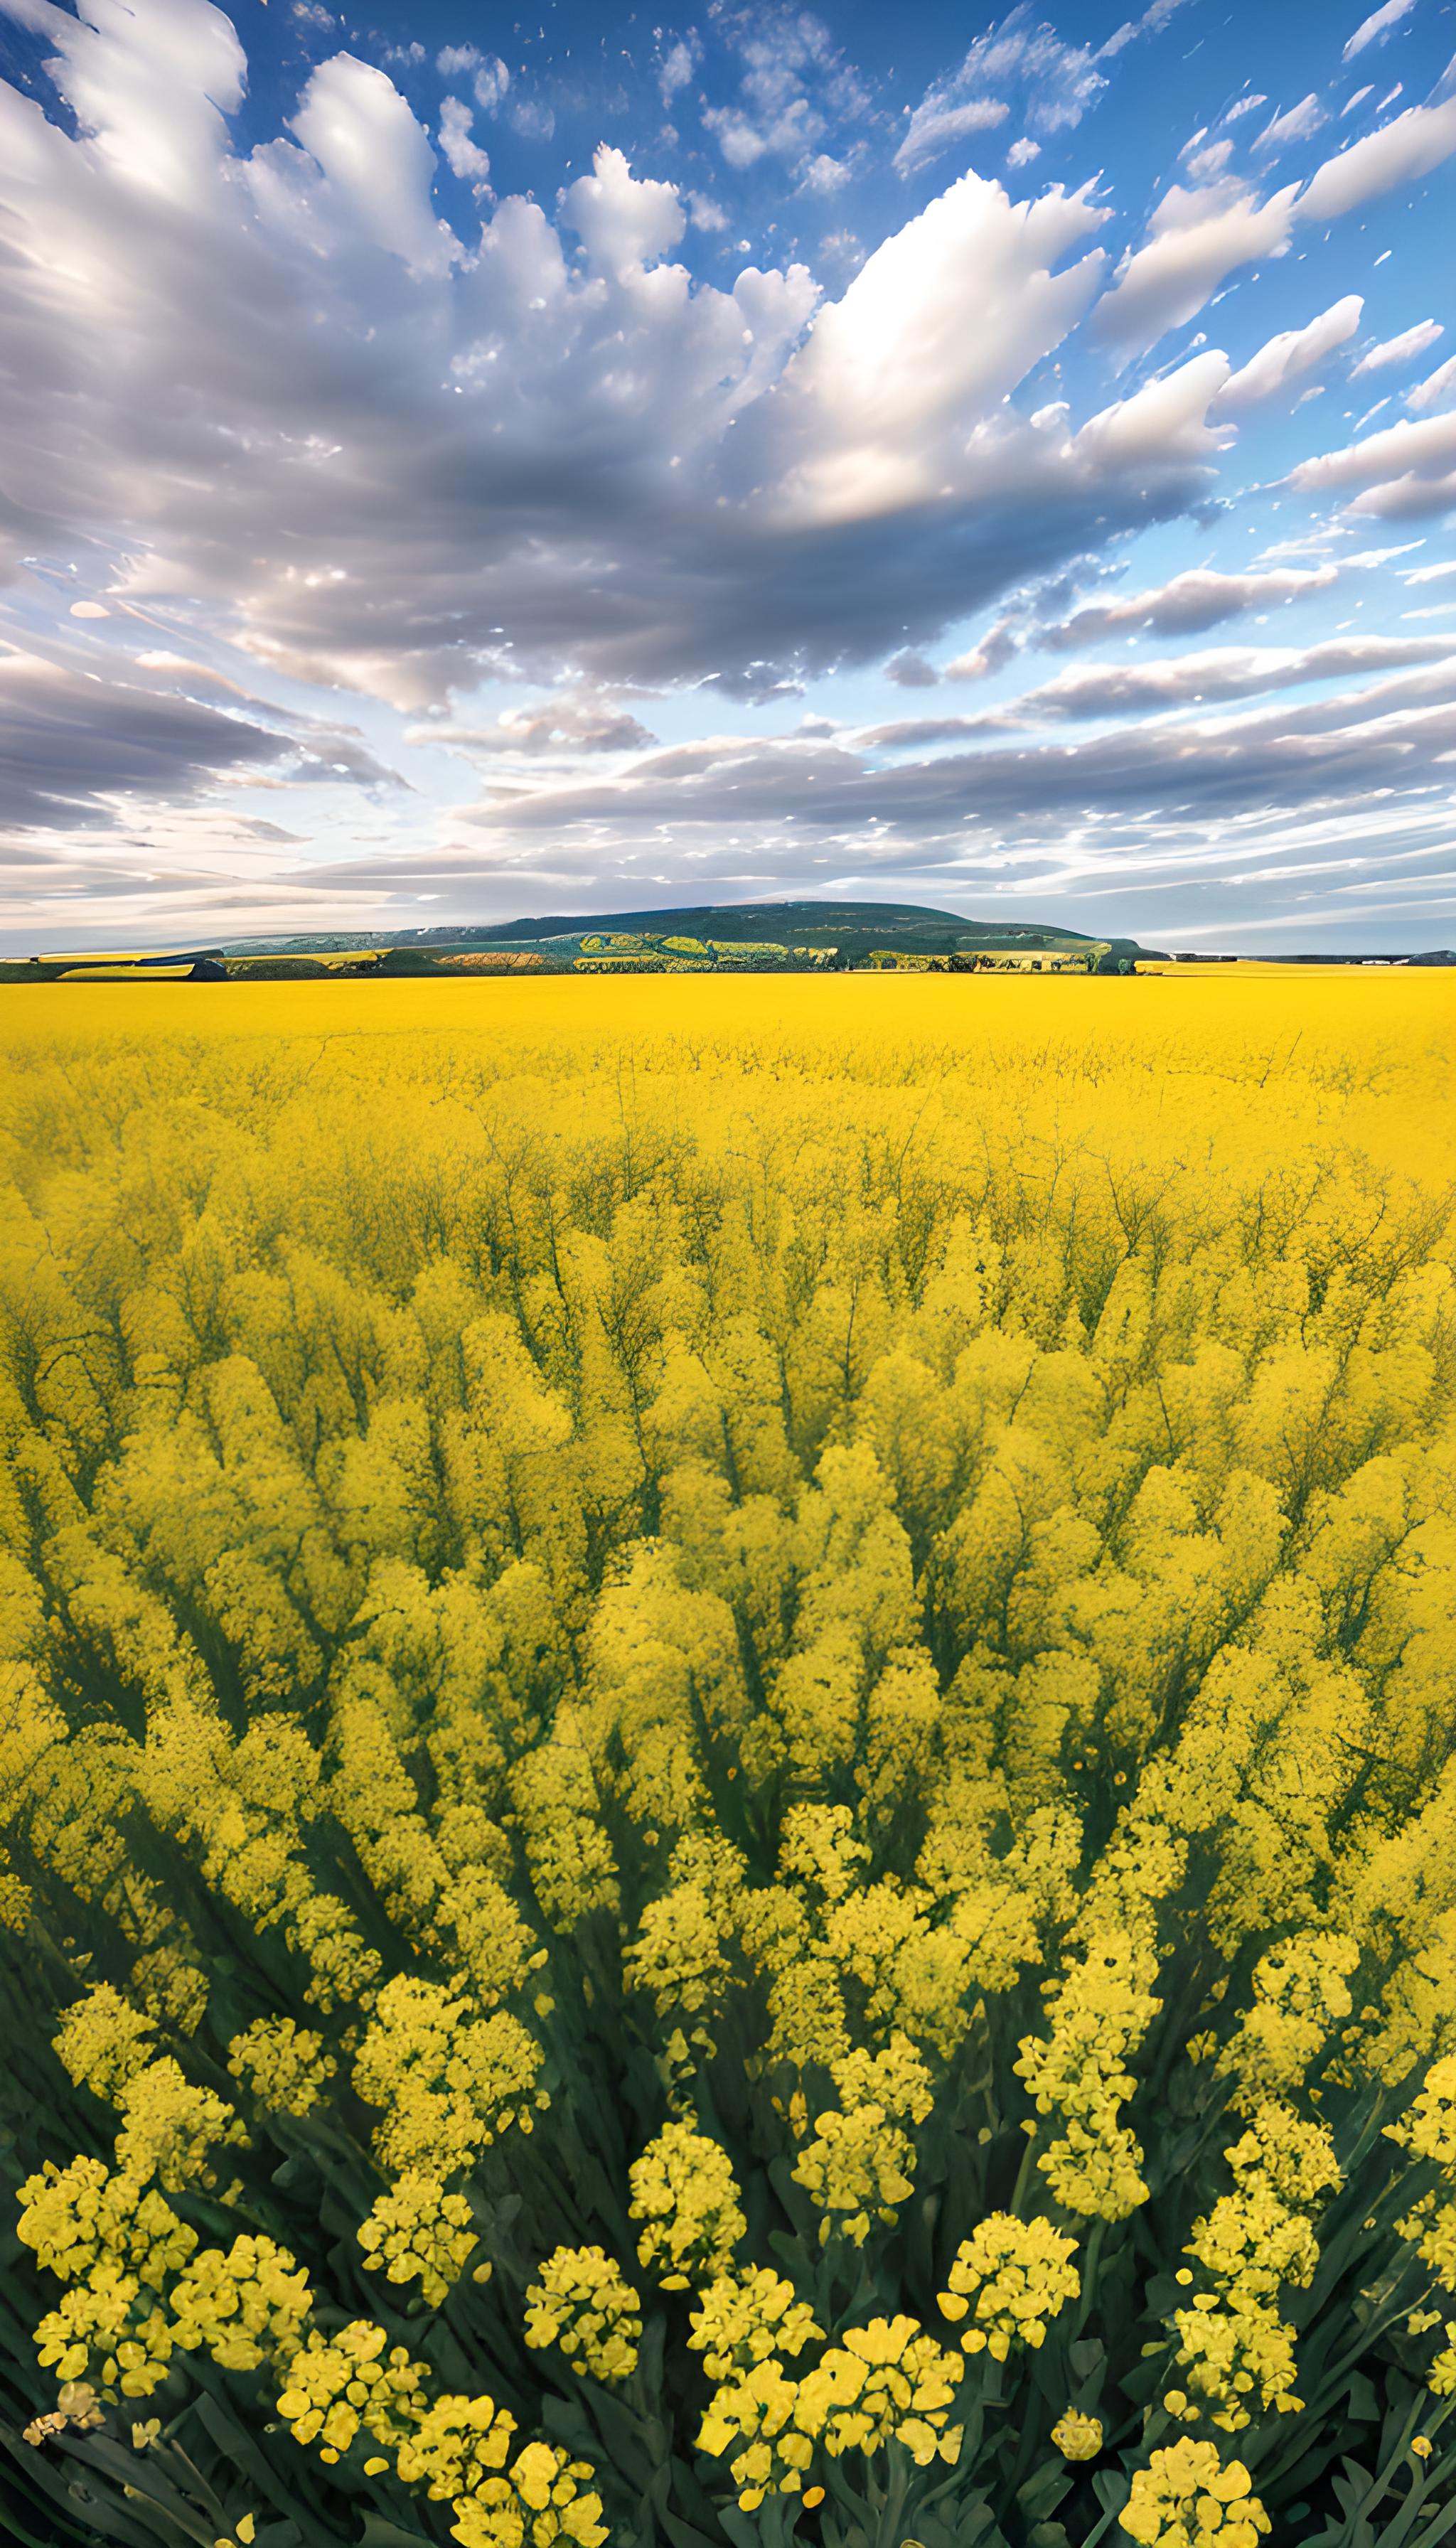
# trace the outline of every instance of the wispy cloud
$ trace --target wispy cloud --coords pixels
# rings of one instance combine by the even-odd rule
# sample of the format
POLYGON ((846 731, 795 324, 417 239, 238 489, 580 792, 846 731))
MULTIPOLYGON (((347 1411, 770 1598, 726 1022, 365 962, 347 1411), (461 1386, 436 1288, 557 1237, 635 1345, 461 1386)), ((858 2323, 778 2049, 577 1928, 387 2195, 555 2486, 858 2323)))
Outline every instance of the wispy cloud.
POLYGON ((1371 43, 1382 39, 1409 17, 1415 4, 1415 0, 1384 0, 1384 4, 1362 21, 1345 45, 1341 58, 1347 62, 1365 49, 1371 43))

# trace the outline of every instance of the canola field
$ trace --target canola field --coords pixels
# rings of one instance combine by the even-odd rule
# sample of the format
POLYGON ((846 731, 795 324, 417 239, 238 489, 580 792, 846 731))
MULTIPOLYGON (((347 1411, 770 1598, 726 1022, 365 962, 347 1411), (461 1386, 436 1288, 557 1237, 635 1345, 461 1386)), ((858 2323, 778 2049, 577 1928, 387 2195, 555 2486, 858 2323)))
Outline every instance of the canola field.
POLYGON ((1437 974, 1254 975, 1115 983, 865 979, 106 988, 0 998, 1 2235, 0 2531, 31 2548, 1424 2548, 1456 2529, 1456 985, 1437 974))

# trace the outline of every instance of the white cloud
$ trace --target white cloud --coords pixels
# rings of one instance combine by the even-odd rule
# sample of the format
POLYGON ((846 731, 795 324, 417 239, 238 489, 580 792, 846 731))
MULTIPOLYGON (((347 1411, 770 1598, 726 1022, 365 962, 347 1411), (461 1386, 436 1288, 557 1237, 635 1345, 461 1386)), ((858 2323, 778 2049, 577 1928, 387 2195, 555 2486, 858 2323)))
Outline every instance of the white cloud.
POLYGON ((1368 84, 1355 90, 1341 110, 1341 120, 1351 114, 1369 97, 1374 93, 1373 86, 1368 84))
POLYGON ((513 130, 525 140, 546 143, 554 137, 556 122, 554 110, 546 100, 517 96, 508 110, 508 119, 513 130))
POLYGON ((782 497, 798 516, 852 518, 952 493, 1002 465, 1054 446, 1043 435, 995 415, 1009 392, 1067 335, 1095 294, 1104 262, 1097 251, 1054 273, 1071 249, 1098 229, 1104 217, 1085 198, 1053 188, 1030 205, 1014 206, 998 184, 967 174, 866 259, 840 301, 823 309, 808 342, 785 371, 782 403, 788 435, 805 447, 783 486, 782 497), (976 277, 975 325, 965 324, 965 277, 976 277), (966 436, 972 418, 986 419, 979 438, 966 436))
POLYGON ((483 59, 478 47, 470 43, 458 46, 447 46, 436 54, 435 69, 442 78, 451 79, 474 70, 483 59))
POLYGON ((1353 368, 1350 377, 1354 379, 1373 371, 1405 362, 1427 348, 1444 333, 1442 323, 1427 318, 1394 337, 1371 347, 1353 368))
POLYGON ((970 97, 956 103, 923 103, 917 108, 894 160, 902 174, 910 174, 973 133, 993 130, 1007 122, 1011 110, 1005 101, 989 97, 970 97))
POLYGON ((498 55, 477 61, 473 68, 473 91, 478 105, 484 113, 496 113, 511 87, 510 74, 505 63, 498 55))
POLYGON ((699 192, 690 192, 684 197, 692 227, 705 232, 720 233, 729 228, 728 216, 713 199, 699 192))
POLYGON ((770 156, 804 165, 834 122, 845 124, 864 112, 868 102, 854 71, 835 46, 827 27, 808 10, 774 7, 722 17, 718 26, 743 66, 735 100, 704 110, 702 121, 730 166, 741 171, 770 156))
POLYGON ((1405 395, 1407 409, 1418 414, 1440 406, 1456 395, 1456 356, 1452 356, 1405 395))
POLYGON ((1197 148, 1190 145, 1183 154, 1189 175, 1197 186, 1206 185, 1223 174, 1233 154, 1235 144, 1231 137, 1225 136, 1197 148))
POLYGON ((1423 584, 1446 578, 1456 573, 1456 560, 1451 560, 1403 571, 1403 581, 1409 586, 1423 584))
POLYGON ((1004 667, 1020 650, 1021 637, 1018 623, 1004 616, 970 649, 945 666, 944 679, 973 681, 983 679, 1004 667))
POLYGON ((561 196, 562 215, 568 226, 581 236, 592 266, 599 273, 610 273, 619 283, 630 283, 680 241, 685 228, 685 216, 676 188, 666 183, 635 179, 622 152, 604 147, 596 153, 592 173, 576 180, 561 196))
POLYGON ((1041 145, 1029 136, 1023 136, 1010 145, 1006 154, 1006 163, 1009 169, 1018 169, 1033 162, 1041 154, 1041 145))
POLYGON ((1456 653, 1456 640, 1372 637, 1331 638, 1303 649, 1223 647, 1163 660, 1142 660, 1090 665, 1065 672, 1010 703, 1007 713, 1032 718, 1094 718, 1128 712, 1216 702, 1365 673, 1443 661, 1456 653))
POLYGON ((433 211, 430 198, 435 165, 428 139, 385 72, 341 53, 314 69, 292 128, 322 173, 330 202, 352 230, 402 258, 416 274, 442 273, 459 248, 433 211))
POLYGON ((1378 8, 1359 25, 1344 46, 1341 60, 1348 61, 1365 48, 1371 42, 1383 38, 1411 13, 1416 0, 1384 0, 1384 5, 1378 8))
POLYGON ((665 106, 671 107, 673 98, 691 81, 700 62, 702 53, 701 43, 694 30, 688 30, 685 35, 660 38, 656 67, 659 87, 665 106))
POLYGON ((439 130, 440 146, 452 171, 459 179, 483 188, 490 175, 490 157, 471 137, 472 110, 459 99, 449 95, 441 102, 439 130))
POLYGON ((907 176, 973 132, 991 129, 1005 121, 1011 111, 1007 91, 1022 102, 1023 120, 1032 136, 1073 129, 1108 84, 1087 47, 1064 44, 1046 25, 1039 23, 1029 0, 1022 0, 999 25, 973 42, 956 72, 933 84, 909 118, 894 163, 907 176))
POLYGON ((1328 160, 1314 173, 1297 206, 1298 217, 1305 221, 1330 222, 1393 188, 1416 182, 1456 151, 1456 97, 1439 104, 1413 107, 1328 160))
POLYGON ((406 729, 405 741, 410 745, 449 749, 477 761, 494 762, 503 757, 567 757, 636 752, 653 746, 657 739, 633 714, 608 700, 560 694, 537 706, 505 709, 490 726, 469 726, 445 719, 406 729))
MULTIPOLYGON (((1456 151, 1456 94, 1435 104, 1412 108, 1320 165, 1303 188, 1295 184, 1265 198, 1231 175, 1193 189, 1170 185, 1152 215, 1143 244, 1127 256, 1097 314, 1096 330, 1126 353, 1146 350, 1164 331, 1193 318, 1221 282, 1243 266, 1287 253, 1295 221, 1330 222, 1383 193, 1415 181, 1456 151)), ((1302 117, 1311 100, 1294 113, 1302 117)))
POLYGON ((1252 145, 1256 151, 1275 153, 1294 142, 1308 138, 1325 123, 1326 116, 1316 94, 1312 93, 1286 113, 1277 115, 1256 137, 1252 145))
POLYGON ((828 195, 838 191, 851 180, 854 173, 854 163, 851 154, 839 160, 828 153, 818 153, 801 169, 798 182, 801 191, 828 195))
POLYGON ((1171 185, 1152 214, 1146 242, 1123 262, 1114 286, 1098 307, 1094 331, 1125 351, 1145 350, 1169 328, 1191 319, 1226 276, 1257 260, 1282 256, 1289 246, 1296 186, 1289 186, 1265 200, 1236 178, 1227 177, 1194 191, 1171 185))
POLYGON ((1178 8, 1184 5, 1184 0, 1152 0, 1138 20, 1123 23, 1102 45, 1096 57, 1100 60, 1114 57, 1141 36, 1157 34, 1165 26, 1178 8))
POLYGON ((1343 449, 1302 461, 1291 474, 1297 487, 1320 491, 1360 487, 1363 491, 1346 508, 1354 515, 1396 520, 1416 518, 1444 511, 1456 503, 1456 413, 1396 424, 1343 449))
POLYGON ((1267 97, 1262 93, 1251 93, 1240 97, 1228 109, 1223 119, 1226 124, 1229 124, 1258 109, 1268 103, 1267 97))
POLYGON ((1356 332, 1364 307, 1361 296, 1351 294, 1300 329, 1282 332, 1269 340, 1227 384, 1215 404, 1222 411, 1246 407, 1286 389, 1323 361, 1332 350, 1356 332))
POLYGON ((1161 586, 1079 609, 1069 620, 1038 630, 1038 643, 1059 651, 1091 644, 1108 635, 1130 629, 1152 629, 1166 635, 1199 633, 1249 611, 1293 602, 1334 585, 1338 570, 1330 563, 1312 568, 1282 568, 1231 574, 1204 568, 1185 571, 1161 586))
POLYGON ((0 550, 116 557, 115 607, 199 614, 276 678, 357 690, 409 712, 495 681, 737 686, 771 698, 806 675, 933 645, 977 608, 1207 494, 1219 445, 1206 413, 1227 367, 1212 356, 1082 421, 1053 402, 1030 421, 1010 401, 1031 369, 1056 352, 1098 290, 1100 209, 1054 188, 1021 206, 990 180, 964 179, 874 251, 839 299, 825 303, 809 270, 744 267, 729 290, 694 284, 674 255, 687 207, 607 149, 560 204, 584 242, 578 259, 540 203, 502 201, 468 249, 435 218, 429 138, 385 74, 342 54, 313 71, 291 136, 239 153, 225 118, 241 96, 243 61, 224 21, 200 0, 175 0, 176 28, 159 53, 155 11, 109 13, 104 35, 61 17, 55 77, 92 132, 82 139, 0 84, 0 183, 16 256, 0 269, 0 322, 27 350, 0 382, 0 432, 13 459, 0 550))

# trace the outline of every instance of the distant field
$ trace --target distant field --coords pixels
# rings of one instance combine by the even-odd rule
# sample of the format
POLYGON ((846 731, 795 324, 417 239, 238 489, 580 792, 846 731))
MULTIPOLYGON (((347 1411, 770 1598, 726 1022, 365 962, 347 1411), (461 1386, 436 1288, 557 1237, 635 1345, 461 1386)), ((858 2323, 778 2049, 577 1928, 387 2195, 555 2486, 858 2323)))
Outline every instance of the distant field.
POLYGON ((0 1058, 75 1048, 277 1044, 300 1061, 321 1045, 329 1076, 366 1081, 430 1078, 448 1046, 453 1074, 606 1084, 623 1058, 644 1081, 660 1084, 683 1069, 735 1091, 765 1072, 777 1098, 786 1075, 806 1094, 818 1080, 901 1083, 931 1093, 942 1116, 1001 1121, 1004 1106, 1046 1137, 1104 1139, 1114 1149, 1177 1131, 1180 1149, 1235 1147, 1246 1168, 1252 1144, 1276 1152, 1292 1138, 1291 1108, 1301 1138, 1348 1139, 1424 1178, 1456 1177, 1456 973, 1172 966, 1138 981, 854 974, 816 977, 463 979, 450 982, 98 986, 94 995, 37 998, 0 988, 0 1058))

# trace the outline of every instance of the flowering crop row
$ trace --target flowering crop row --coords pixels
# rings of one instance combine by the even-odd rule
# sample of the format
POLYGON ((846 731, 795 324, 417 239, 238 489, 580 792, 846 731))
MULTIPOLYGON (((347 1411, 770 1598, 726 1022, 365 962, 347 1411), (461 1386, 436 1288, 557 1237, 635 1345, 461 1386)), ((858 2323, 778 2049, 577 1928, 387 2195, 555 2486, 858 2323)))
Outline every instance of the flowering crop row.
POLYGON ((18 2539, 318 2548, 454 2539, 464 2548, 1090 2548, 1090 2542, 1405 2548, 1456 2524, 1456 1307, 1440 1156, 1404 1173, 1404 1099, 1445 1065, 1432 1021, 1365 1046, 1235 1038, 1206 1061, 1098 1042, 1092 1009, 1064 1044, 916 1052, 806 1037, 505 1045, 469 1034, 29 1045, 9 1074, 0 1241, 0 1720, 6 1994, 0 2140, 17 2200, 0 2336, 6 2512, 18 2539))

